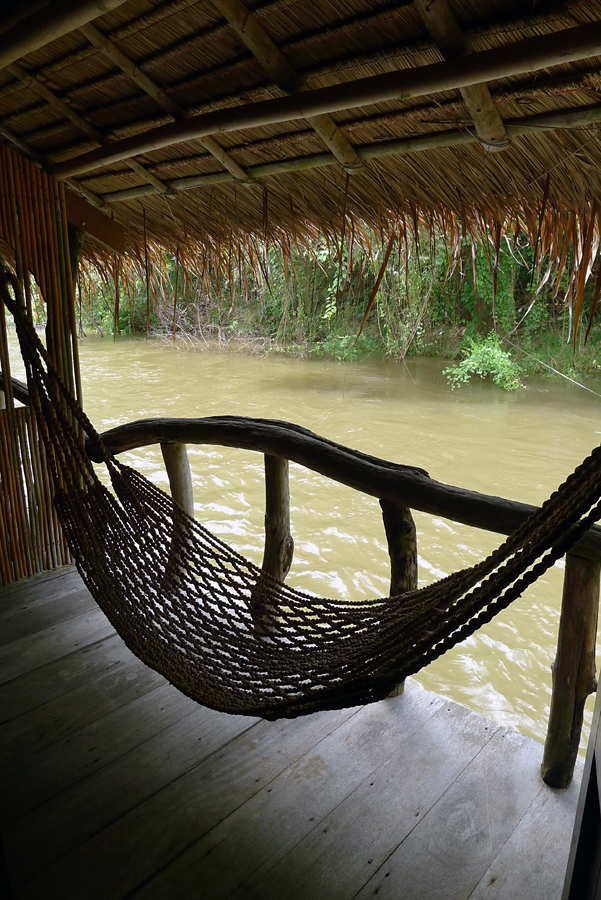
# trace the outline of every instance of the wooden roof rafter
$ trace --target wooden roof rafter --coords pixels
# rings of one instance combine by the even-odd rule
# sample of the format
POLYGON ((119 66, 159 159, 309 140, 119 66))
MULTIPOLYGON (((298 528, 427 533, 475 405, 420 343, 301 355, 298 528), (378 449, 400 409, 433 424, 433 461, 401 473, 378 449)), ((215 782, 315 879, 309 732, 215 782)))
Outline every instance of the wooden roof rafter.
POLYGON ((80 174, 136 155, 219 132, 237 131, 268 124, 285 122, 310 116, 402 98, 416 97, 536 70, 601 54, 601 22, 518 42, 506 48, 483 51, 441 63, 369 77, 276 99, 220 110, 149 130, 141 135, 116 141, 108 148, 89 152, 51 167, 52 174, 58 178, 80 174))
MULTIPOLYGON (((47 85, 37 75, 28 73, 19 63, 11 63, 6 69, 23 83, 28 86, 45 99, 50 106, 59 110, 64 116, 96 143, 101 146, 108 146, 111 142, 102 132, 88 121, 49 89, 47 85)), ((144 167, 138 160, 132 158, 127 160, 128 166, 161 193, 166 193, 170 190, 162 181, 144 167)), ((4 132, 8 137, 8 131, 4 132)))
MULTIPOLYGON (((295 94, 302 90, 302 79, 251 11, 247 9, 242 0, 212 0, 213 5, 227 20, 243 42, 248 47, 277 86, 286 94, 295 94)), ((307 121, 320 137, 348 174, 354 174, 362 168, 363 164, 350 142, 328 113, 308 117, 307 121)))
MULTIPOLYGON (((429 33, 445 59, 451 59, 471 53, 468 40, 459 26, 447 0, 413 0, 429 33)), ((460 91, 474 125, 477 135, 486 149, 493 152, 506 149, 509 143, 504 125, 486 84, 476 84, 463 86, 460 91)))
MULTIPOLYGON (((163 110, 175 121, 188 117, 188 112, 171 97, 169 92, 163 89, 124 53, 117 46, 112 40, 104 35, 93 25, 89 23, 79 29, 95 48, 106 55, 110 59, 124 72, 147 94, 152 97, 163 110)), ((251 182, 249 175, 213 137, 207 135, 198 142, 229 171, 235 179, 246 185, 251 182)))
MULTIPOLYGON (((432 133, 411 138, 404 138, 357 146, 356 150, 362 160, 379 159, 467 145, 477 143, 480 139, 472 132, 465 129, 432 133)), ((601 123, 601 107, 593 106, 564 112, 543 114, 525 118, 516 122, 505 122, 507 134, 510 138, 544 133, 546 131, 565 130, 596 126, 601 123)), ((250 176, 255 180, 291 172, 305 171, 334 165, 338 161, 330 152, 249 166, 248 171, 250 176)), ((225 171, 170 179, 166 182, 172 192, 178 192, 232 182, 234 178, 225 171)), ((152 194, 154 189, 149 185, 108 192, 100 195, 105 202, 110 204, 127 201, 152 194)))
MULTIPOLYGON (((530 14, 516 18, 501 17, 487 26, 478 26, 464 31, 464 35, 468 41, 485 37, 511 27, 512 31, 539 25, 545 18, 540 14, 530 14)), ((335 63, 310 67, 303 71, 303 77, 312 79, 336 72, 340 75, 345 69, 339 70, 341 65, 353 67, 374 60, 392 61, 392 56, 381 51, 375 53, 345 58, 335 63)), ((205 70, 192 78, 171 84, 168 91, 172 94, 184 88, 203 83, 205 79, 218 78, 232 73, 236 66, 248 65, 248 57, 237 61, 205 70)), ((265 87, 266 82, 261 82, 253 91, 244 90, 244 97, 239 93, 221 93, 207 104, 193 104, 193 108, 186 108, 187 116, 199 114, 217 103, 233 103, 251 99, 265 87)), ((334 28, 322 29, 302 38, 292 39, 284 43, 282 47, 293 50, 326 36, 344 34, 353 24, 348 18, 334 28)), ((397 47, 391 52, 396 60, 401 52, 421 53, 429 44, 421 38, 401 48, 397 47)), ((141 131, 158 123, 156 117, 139 119, 116 129, 116 133, 132 128, 141 131)), ((386 10, 364 17, 368 25, 390 17, 392 14, 388 6, 386 10)), ((37 74, 44 77, 51 75, 56 66, 66 64, 68 56, 40 69, 37 74)), ((156 53, 141 58, 137 64, 147 69, 156 60, 156 53)), ((132 101, 120 99, 101 109, 107 112, 132 101)), ((401 0, 394 4, 393 11, 409 8, 412 0, 401 0)), ((554 5, 556 18, 567 4, 563 2, 554 5)), ((131 23, 126 29, 117 29, 114 34, 129 33, 133 27, 131 23)), ((60 153, 70 154, 75 147, 65 146, 60 153)), ((219 25, 211 29, 211 33, 221 32, 225 26, 219 25)), ((77 92, 68 92, 68 99, 75 99, 77 92)), ((186 0, 174 0, 174 4, 178 7, 186 0)), ((0 88, 0 100, 7 88, 0 88)), ((355 25, 361 24, 361 17, 356 17, 355 25)), ((279 6, 275 3, 269 5, 269 9, 279 6)), ((94 80, 91 86, 98 86, 99 82, 94 80)), ((31 133, 31 140, 38 135, 31 133)))
POLYGON ((309 6, 293 0, 124 0, 124 6, 24 57, 18 82, 0 74, 0 124, 5 134, 42 157, 54 174, 73 178, 99 202, 109 206, 139 244, 144 210, 152 239, 173 249, 186 240, 209 246, 216 257, 247 233, 261 239, 265 195, 260 186, 236 192, 237 184, 262 179, 269 191, 270 228, 285 242, 290 227, 302 242, 317 230, 333 234, 339 226, 341 197, 345 197, 344 158, 323 147, 309 118, 324 115, 350 148, 358 175, 348 183, 348 213, 359 227, 385 228, 399 216, 436 216, 467 216, 466 223, 537 207, 541 196, 540 171, 553 171, 549 205, 558 210, 572 207, 572 196, 583 210, 596 182, 582 171, 585 161, 601 170, 601 132, 597 139, 601 90, 601 0, 538 0, 534 15, 515 0, 496 0, 493 13, 483 0, 449 0, 460 31, 451 47, 425 26, 417 5, 449 11, 446 0, 351 0, 342 6, 334 0, 317 0, 309 6), (482 90, 503 136, 513 139, 505 154, 485 153, 499 136, 487 134, 465 97, 477 82, 489 82, 482 90), (159 184, 127 174, 132 163, 143 164, 159 184), (474 53, 442 64, 440 56, 471 49, 474 53), (579 20, 583 39, 575 52, 573 24, 579 20), (100 135, 108 146, 89 150, 100 135), (186 205, 181 191, 197 195, 186 205), (577 155, 584 141, 587 157, 577 155))

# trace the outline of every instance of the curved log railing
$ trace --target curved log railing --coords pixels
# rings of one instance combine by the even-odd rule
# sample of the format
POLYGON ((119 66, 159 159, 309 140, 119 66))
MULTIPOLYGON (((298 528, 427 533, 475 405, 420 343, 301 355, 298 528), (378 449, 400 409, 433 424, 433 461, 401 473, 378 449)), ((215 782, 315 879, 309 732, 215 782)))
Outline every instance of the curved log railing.
MULTIPOLYGON (((220 445, 262 452, 266 459, 266 540, 263 570, 282 583, 290 567, 293 547, 289 516, 288 459, 347 486, 380 499, 391 564, 391 596, 417 588, 417 543, 411 508, 499 534, 512 534, 537 508, 531 505, 483 494, 435 481, 421 468, 395 464, 337 444, 302 427, 281 421, 231 416, 196 419, 160 418, 141 420, 113 428, 100 435, 105 447, 114 454, 157 443, 161 445, 173 496, 188 513, 193 513, 192 486, 186 450, 187 443, 220 445)), ((601 558, 601 528, 595 525, 567 554, 557 656, 553 668, 553 686, 551 708, 541 773, 547 785, 565 788, 571 781, 577 756, 586 698, 596 689, 595 652, 601 558)), ((91 439, 85 443, 91 459, 101 463, 102 455, 91 439)))

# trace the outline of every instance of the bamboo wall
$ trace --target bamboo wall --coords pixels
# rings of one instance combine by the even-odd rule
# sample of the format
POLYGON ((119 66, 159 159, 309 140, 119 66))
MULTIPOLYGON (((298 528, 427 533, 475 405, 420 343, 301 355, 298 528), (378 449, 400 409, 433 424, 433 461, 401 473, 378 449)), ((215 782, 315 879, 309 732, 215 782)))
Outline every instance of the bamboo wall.
MULTIPOLYGON (((34 321, 45 321, 46 346, 57 369, 74 394, 81 401, 73 284, 70 265, 64 187, 17 153, 0 145, 0 239, 3 243, 9 264, 20 282, 29 313, 34 321)), ((4 377, 6 409, 0 410, 0 578, 3 583, 72 562, 52 504, 53 486, 33 410, 29 407, 16 407, 10 385, 11 372, 7 341, 7 325, 4 307, 0 302, 0 368, 4 377)))

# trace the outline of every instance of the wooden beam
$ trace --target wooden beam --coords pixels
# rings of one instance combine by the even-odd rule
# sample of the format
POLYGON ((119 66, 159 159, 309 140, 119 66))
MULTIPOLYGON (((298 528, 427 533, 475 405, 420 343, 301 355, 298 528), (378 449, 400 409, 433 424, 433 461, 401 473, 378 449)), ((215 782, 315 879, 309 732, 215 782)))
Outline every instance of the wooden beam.
MULTIPOLYGON (((175 120, 180 120, 186 118, 188 114, 171 96, 146 74, 124 53, 118 48, 116 44, 103 34, 93 24, 86 24, 79 29, 82 33, 97 50, 105 55, 126 74, 139 87, 156 101, 159 106, 175 120)), ((239 182, 248 183, 252 181, 248 174, 213 137, 200 138, 200 142, 239 182)))
POLYGON ((56 0, 47 7, 19 22, 0 37, 0 70, 26 55, 50 43, 58 38, 120 6, 126 0, 56 0))
MULTIPOLYGON (((446 60, 468 55, 471 51, 469 41, 461 29, 449 5, 448 0, 413 0, 431 37, 446 60)), ((509 144, 503 122, 491 96, 489 89, 484 83, 461 87, 461 93, 478 135, 487 150, 496 151, 505 149, 509 144)))
MULTIPOLYGON (((447 519, 500 534, 513 534, 537 508, 532 505, 490 496, 437 482, 422 469, 381 460, 328 440, 300 426, 281 421, 232 416, 217 416, 199 419, 159 418, 140 420, 108 430, 100 435, 105 446, 111 453, 119 453, 156 443, 179 441, 186 443, 210 444, 241 448, 281 457, 307 467, 335 481, 372 496, 447 519)), ((573 548, 573 552, 586 558, 601 560, 601 527, 594 525, 573 548)), ((102 462, 102 457, 95 452, 93 443, 87 441, 87 451, 93 461, 102 462)))
MULTIPOLYGON (((25 405, 29 405, 30 401, 28 385, 25 383, 11 376, 12 392, 14 398, 25 405)), ((0 369, 0 390, 3 394, 5 390, 4 379, 4 375, 0 369)))
MULTIPOLYGON (((58 110, 89 137, 101 146, 108 146, 110 142, 107 137, 50 90, 45 82, 37 75, 26 70, 17 62, 7 67, 8 71, 44 98, 49 105, 58 110)), ((126 161, 129 167, 152 185, 161 193, 169 193, 169 190, 159 178, 147 171, 137 160, 131 159, 126 161)))
POLYGON ((35 73, 30 72, 23 68, 20 64, 15 62, 6 67, 9 72, 23 83, 26 87, 30 88, 46 100, 49 105, 61 112, 63 116, 69 120, 92 139, 102 145, 102 134, 93 125, 89 123, 70 106, 62 100, 48 88, 47 81, 35 73))
POLYGON ((92 206, 72 190, 66 190, 65 197, 68 222, 118 254, 122 255, 126 252, 127 246, 125 228, 105 214, 92 206))
POLYGON ((547 35, 534 37, 514 44, 423 67, 388 73, 286 97, 216 111, 154 128, 144 133, 114 142, 110 147, 91 151, 51 167, 51 174, 58 178, 80 174, 133 156, 219 132, 228 132, 298 119, 401 98, 406 99, 529 72, 601 54, 601 21, 547 35))
MULTIPOLYGON (((431 133, 426 135, 363 145, 355 148, 362 159, 382 158, 393 155, 402 155, 464 145, 477 142, 479 138, 473 133, 464 130, 431 133)), ((595 125, 601 122, 601 106, 597 104, 593 106, 537 115, 505 124, 508 136, 515 137, 555 130, 576 128, 595 125)), ((248 171, 253 180, 292 171, 301 171, 336 164, 336 159, 331 153, 324 153, 250 166, 248 171)), ((166 182, 172 191, 183 191, 199 187, 205 187, 233 180, 227 173, 215 173, 207 175, 194 175, 170 180, 166 182)), ((100 195, 106 203, 124 202, 152 193, 153 189, 149 186, 140 186, 100 195)))
MULTIPOLYGON (((273 81, 285 94, 295 94, 303 89, 302 79, 264 28, 254 15, 241 0, 212 0, 213 4, 234 29, 245 46, 250 50, 273 81)), ((363 163, 349 141, 329 114, 320 114, 307 120, 346 171, 352 174, 357 172, 363 168, 363 163)))

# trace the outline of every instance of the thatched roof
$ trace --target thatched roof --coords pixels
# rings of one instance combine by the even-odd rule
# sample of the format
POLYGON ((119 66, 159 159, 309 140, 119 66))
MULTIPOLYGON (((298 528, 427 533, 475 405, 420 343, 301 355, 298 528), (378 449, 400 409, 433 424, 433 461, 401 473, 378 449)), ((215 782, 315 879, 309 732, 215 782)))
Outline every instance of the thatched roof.
POLYGON ((131 245, 141 246, 145 219, 148 238, 171 247, 199 242, 219 251, 237 241, 309 239, 319 231, 331 234, 367 225, 385 233, 397 219, 434 218, 447 228, 497 226, 508 215, 519 215, 534 240, 541 237, 540 213, 543 208, 547 246, 570 229, 570 211, 586 219, 601 189, 601 0, 493 0, 419 0, 415 1, 337 0, 197 0, 27 0, 0 19, 0 133, 125 225, 131 245))

